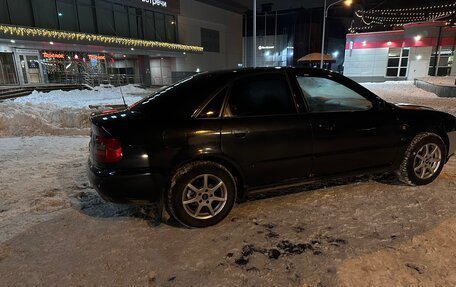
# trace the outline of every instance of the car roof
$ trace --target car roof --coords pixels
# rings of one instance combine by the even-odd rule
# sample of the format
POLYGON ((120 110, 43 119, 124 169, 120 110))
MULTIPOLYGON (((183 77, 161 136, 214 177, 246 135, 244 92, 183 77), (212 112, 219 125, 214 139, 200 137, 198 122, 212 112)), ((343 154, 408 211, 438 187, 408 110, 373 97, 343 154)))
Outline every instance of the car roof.
POLYGON ((224 76, 228 78, 259 73, 265 72, 278 71, 288 71, 292 70, 299 71, 304 73, 317 74, 333 74, 334 72, 329 70, 314 68, 289 67, 288 67, 259 67, 255 68, 246 68, 230 69, 211 71, 203 72, 196 75, 197 76, 224 76))

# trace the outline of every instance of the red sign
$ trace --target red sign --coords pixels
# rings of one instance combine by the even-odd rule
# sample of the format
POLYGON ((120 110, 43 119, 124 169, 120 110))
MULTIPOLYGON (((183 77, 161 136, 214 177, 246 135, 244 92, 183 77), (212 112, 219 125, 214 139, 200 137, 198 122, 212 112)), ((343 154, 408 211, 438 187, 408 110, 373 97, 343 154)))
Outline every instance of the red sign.
POLYGON ((42 54, 44 58, 49 59, 63 59, 65 58, 64 54, 60 53, 53 53, 43 52, 42 54))
POLYGON ((97 55, 88 55, 88 58, 91 60, 105 60, 106 58, 105 56, 97 55))

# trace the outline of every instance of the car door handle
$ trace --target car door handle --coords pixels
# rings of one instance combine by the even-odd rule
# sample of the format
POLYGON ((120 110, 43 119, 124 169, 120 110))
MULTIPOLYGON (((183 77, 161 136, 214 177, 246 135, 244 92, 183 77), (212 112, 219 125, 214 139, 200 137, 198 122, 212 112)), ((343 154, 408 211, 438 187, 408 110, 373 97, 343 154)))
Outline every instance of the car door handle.
POLYGON ((247 130, 232 130, 231 134, 232 134, 237 137, 240 138, 244 138, 248 135, 249 131, 247 130))
POLYGON ((361 129, 361 131, 369 134, 374 134, 374 136, 377 132, 377 128, 375 127, 371 127, 373 128, 367 128, 361 129))
POLYGON ((325 123, 327 124, 320 123, 319 125, 318 123, 318 127, 321 131, 322 130, 329 132, 331 132, 336 129, 336 124, 334 123, 325 123))

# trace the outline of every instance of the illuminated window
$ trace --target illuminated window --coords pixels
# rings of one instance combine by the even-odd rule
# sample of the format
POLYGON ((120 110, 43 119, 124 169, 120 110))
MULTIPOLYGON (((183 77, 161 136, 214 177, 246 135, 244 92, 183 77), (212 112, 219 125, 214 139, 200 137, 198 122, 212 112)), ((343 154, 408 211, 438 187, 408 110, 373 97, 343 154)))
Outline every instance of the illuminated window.
POLYGON ((438 53, 435 47, 433 51, 430 62, 429 75, 432 76, 446 76, 450 75, 454 59, 454 51, 452 47, 440 47, 438 53))
POLYGON ((407 76, 407 72, 410 50, 410 48, 391 48, 390 50, 389 48, 388 61, 386 75, 388 77, 405 77, 407 76))

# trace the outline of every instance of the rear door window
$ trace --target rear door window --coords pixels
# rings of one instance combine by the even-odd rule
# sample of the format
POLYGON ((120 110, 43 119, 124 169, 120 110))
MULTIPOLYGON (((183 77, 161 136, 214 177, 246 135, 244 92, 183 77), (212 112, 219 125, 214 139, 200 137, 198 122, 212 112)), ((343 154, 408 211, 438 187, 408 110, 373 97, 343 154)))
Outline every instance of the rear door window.
POLYGON ((286 75, 282 73, 269 73, 246 77, 236 81, 232 86, 228 103, 224 115, 226 117, 244 117, 257 116, 278 115, 297 114, 296 104, 295 104, 286 75))
POLYGON ((203 109, 199 114, 198 118, 209 119, 219 118, 220 116, 221 111, 225 98, 227 92, 227 88, 225 88, 221 91, 213 98, 210 101, 203 109))

